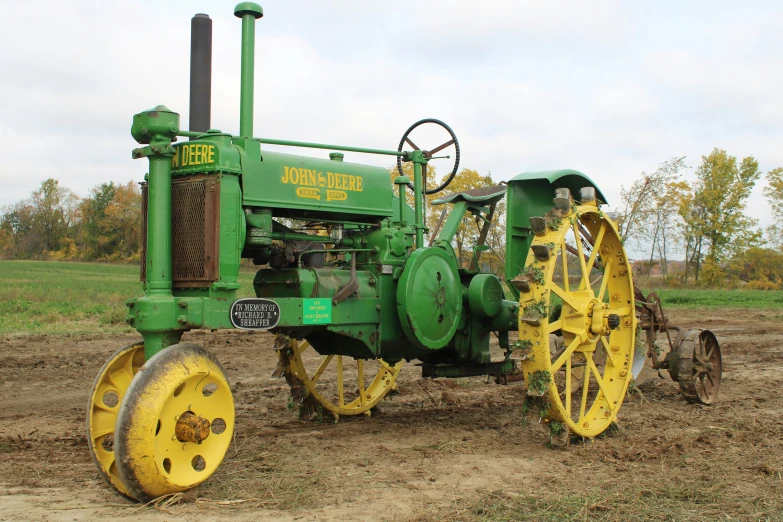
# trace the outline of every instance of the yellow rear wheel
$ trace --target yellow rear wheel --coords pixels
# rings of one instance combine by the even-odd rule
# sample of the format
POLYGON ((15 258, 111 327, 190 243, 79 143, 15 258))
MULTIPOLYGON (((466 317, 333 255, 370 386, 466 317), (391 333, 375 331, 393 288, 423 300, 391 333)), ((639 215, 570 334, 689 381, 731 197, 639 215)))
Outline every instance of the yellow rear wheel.
POLYGON ((197 345, 181 343, 167 348, 150 358, 131 383, 120 408, 116 423, 115 448, 118 474, 130 494, 139 501, 146 501, 166 494, 187 490, 203 482, 216 470, 223 459, 232 439, 235 417, 233 397, 222 367, 211 353, 197 345))
POLYGON ((396 385, 396 380, 403 364, 402 360, 394 365, 389 365, 381 359, 369 360, 355 359, 340 355, 319 356, 306 340, 291 339, 288 350, 280 350, 281 361, 287 368, 289 382, 295 387, 300 383, 307 389, 307 396, 323 408, 337 415, 356 415, 368 412, 380 402, 396 385))
POLYGON ((143 365, 145 361, 143 343, 138 341, 119 350, 108 359, 97 375, 89 397, 87 420, 87 437, 90 453, 101 477, 119 493, 127 498, 132 498, 118 474, 115 461, 114 444, 115 425, 120 406, 133 377, 143 365))
POLYGON ((530 395, 545 395, 546 403, 544 415, 551 424, 553 434, 567 429, 573 434, 585 437, 593 437, 603 432, 614 422, 621 406, 630 380, 636 328, 633 285, 626 255, 615 225, 592 201, 582 205, 550 212, 545 218, 545 226, 539 227, 521 275, 528 285, 521 285, 519 339, 533 354, 522 363, 530 395), (563 337, 561 346, 551 343, 550 334, 563 337), (578 276, 568 277, 569 266, 578 266, 578 276), (559 316, 554 312, 561 301, 562 305, 559 316))

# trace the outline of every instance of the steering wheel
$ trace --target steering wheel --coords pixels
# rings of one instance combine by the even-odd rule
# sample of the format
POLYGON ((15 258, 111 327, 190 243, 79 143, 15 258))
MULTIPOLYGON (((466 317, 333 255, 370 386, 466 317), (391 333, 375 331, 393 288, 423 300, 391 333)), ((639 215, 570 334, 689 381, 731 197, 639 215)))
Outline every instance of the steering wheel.
MULTIPOLYGON (((460 147, 456 136, 453 130, 442 121, 432 118, 426 118, 415 123, 404 133, 397 150, 401 153, 405 142, 415 150, 421 150, 422 150, 424 157, 428 159, 432 158, 435 154, 453 145, 455 148, 455 160, 453 168, 444 182, 440 186, 426 191, 426 164, 422 166, 422 175, 425 186, 425 194, 435 194, 445 189, 451 182, 455 176, 459 165, 460 155, 460 147), (422 125, 432 123, 444 128, 449 134, 452 139, 430 150, 423 150, 418 147, 409 137, 413 130, 422 125)), ((402 156, 397 156, 397 166, 400 176, 404 175, 402 168, 402 156)), ((414 191, 414 186, 411 182, 408 186, 414 191)))

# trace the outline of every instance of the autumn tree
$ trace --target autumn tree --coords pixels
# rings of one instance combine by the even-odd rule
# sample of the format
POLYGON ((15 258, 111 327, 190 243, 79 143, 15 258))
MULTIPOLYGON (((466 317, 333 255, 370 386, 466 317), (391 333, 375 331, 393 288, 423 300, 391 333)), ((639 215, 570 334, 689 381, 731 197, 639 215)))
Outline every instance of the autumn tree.
POLYGON ((28 201, 24 200, 4 208, 2 216, 0 219, 0 238, 2 238, 2 251, 0 252, 4 258, 28 258, 35 249, 31 244, 35 240, 33 232, 33 208, 28 201))
POLYGON ((783 254, 776 249, 757 247, 751 247, 736 254, 727 264, 727 272, 741 280, 763 289, 779 289, 783 284, 783 254))
POLYGON ((108 182, 94 187, 87 198, 82 201, 81 210, 83 225, 83 238, 91 258, 102 259, 125 259, 133 257, 139 251, 141 230, 141 194, 137 184, 130 182, 124 185, 108 182))
POLYGON ((658 165, 657 169, 651 173, 643 172, 640 178, 632 183, 629 187, 621 186, 621 207, 617 209, 618 217, 618 230, 624 241, 645 241, 649 236, 651 222, 656 221, 656 215, 661 202, 661 196, 666 193, 669 184, 677 182, 680 176, 680 172, 685 166, 685 157, 674 157, 658 165))
MULTIPOLYGON (((443 224, 448 218, 449 213, 453 207, 449 204, 441 205, 433 205, 434 201, 447 195, 473 189, 496 185, 490 175, 482 176, 475 170, 463 168, 454 178, 447 188, 440 193, 425 196, 425 221, 430 233, 425 238, 425 244, 429 244, 432 235, 438 232, 438 224, 443 214, 443 224)), ((486 242, 490 250, 481 257, 481 263, 493 272, 501 272, 505 265, 505 201, 501 200, 496 207, 486 242)), ((483 221, 467 212, 455 235, 452 245, 462 265, 469 263, 473 255, 473 250, 478 240, 483 221)), ((428 187, 434 187, 443 183, 448 174, 438 177, 432 166, 428 166, 428 187)), ((413 167, 411 163, 403 163, 403 173, 413 181, 413 167)), ((407 202, 412 208, 414 205, 412 190, 406 189, 407 202)), ((399 175, 397 166, 389 167, 391 181, 399 175)))
POLYGON ((50 178, 43 181, 37 190, 32 193, 30 198, 5 208, 0 219, 0 225, 3 256, 26 258, 42 255, 59 249, 63 242, 72 232, 76 219, 77 196, 70 190, 60 186, 57 180, 50 178))
MULTIPOLYGON (((777 168, 767 173, 767 178, 768 184, 764 189, 764 194, 770 202, 772 209, 772 216, 779 221, 783 215, 783 168, 777 168)), ((779 223, 775 223, 767 228, 767 235, 770 242, 779 248, 783 247, 783 227, 779 223)))
POLYGON ((746 157, 739 163, 735 157, 729 155, 723 150, 715 148, 708 156, 702 156, 702 163, 696 171, 697 181, 692 199, 687 202, 688 206, 681 209, 681 214, 686 223, 691 238, 686 260, 695 270, 695 277, 698 282, 702 270, 707 267, 711 284, 721 277, 720 263, 751 245, 760 242, 760 233, 754 229, 756 221, 746 215, 745 211, 747 199, 760 175, 757 161, 752 157, 746 157))

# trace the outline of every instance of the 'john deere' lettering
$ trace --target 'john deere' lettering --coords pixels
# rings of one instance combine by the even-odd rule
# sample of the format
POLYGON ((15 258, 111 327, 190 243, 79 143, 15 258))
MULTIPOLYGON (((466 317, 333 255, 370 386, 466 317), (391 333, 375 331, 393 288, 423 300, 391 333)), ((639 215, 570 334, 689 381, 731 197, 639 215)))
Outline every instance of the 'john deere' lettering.
POLYGON ((284 172, 281 178, 281 183, 309 187, 314 187, 357 192, 362 192, 363 188, 363 178, 359 175, 346 174, 327 172, 325 173, 303 168, 284 166, 284 172))
POLYGON ((176 153, 172 159, 172 168, 182 168, 194 166, 215 164, 215 146, 211 144, 197 143, 191 144, 183 144, 176 148, 176 153))

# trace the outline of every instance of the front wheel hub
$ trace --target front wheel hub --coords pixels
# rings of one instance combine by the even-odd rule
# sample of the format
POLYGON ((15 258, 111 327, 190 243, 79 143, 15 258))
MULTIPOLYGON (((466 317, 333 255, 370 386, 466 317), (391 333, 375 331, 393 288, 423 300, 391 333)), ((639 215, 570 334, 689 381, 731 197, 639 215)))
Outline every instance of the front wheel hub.
POLYGON ((189 411, 185 411, 179 418, 175 426, 175 432, 177 439, 181 442, 189 442, 199 444, 209 436, 211 424, 209 420, 197 415, 189 411))

